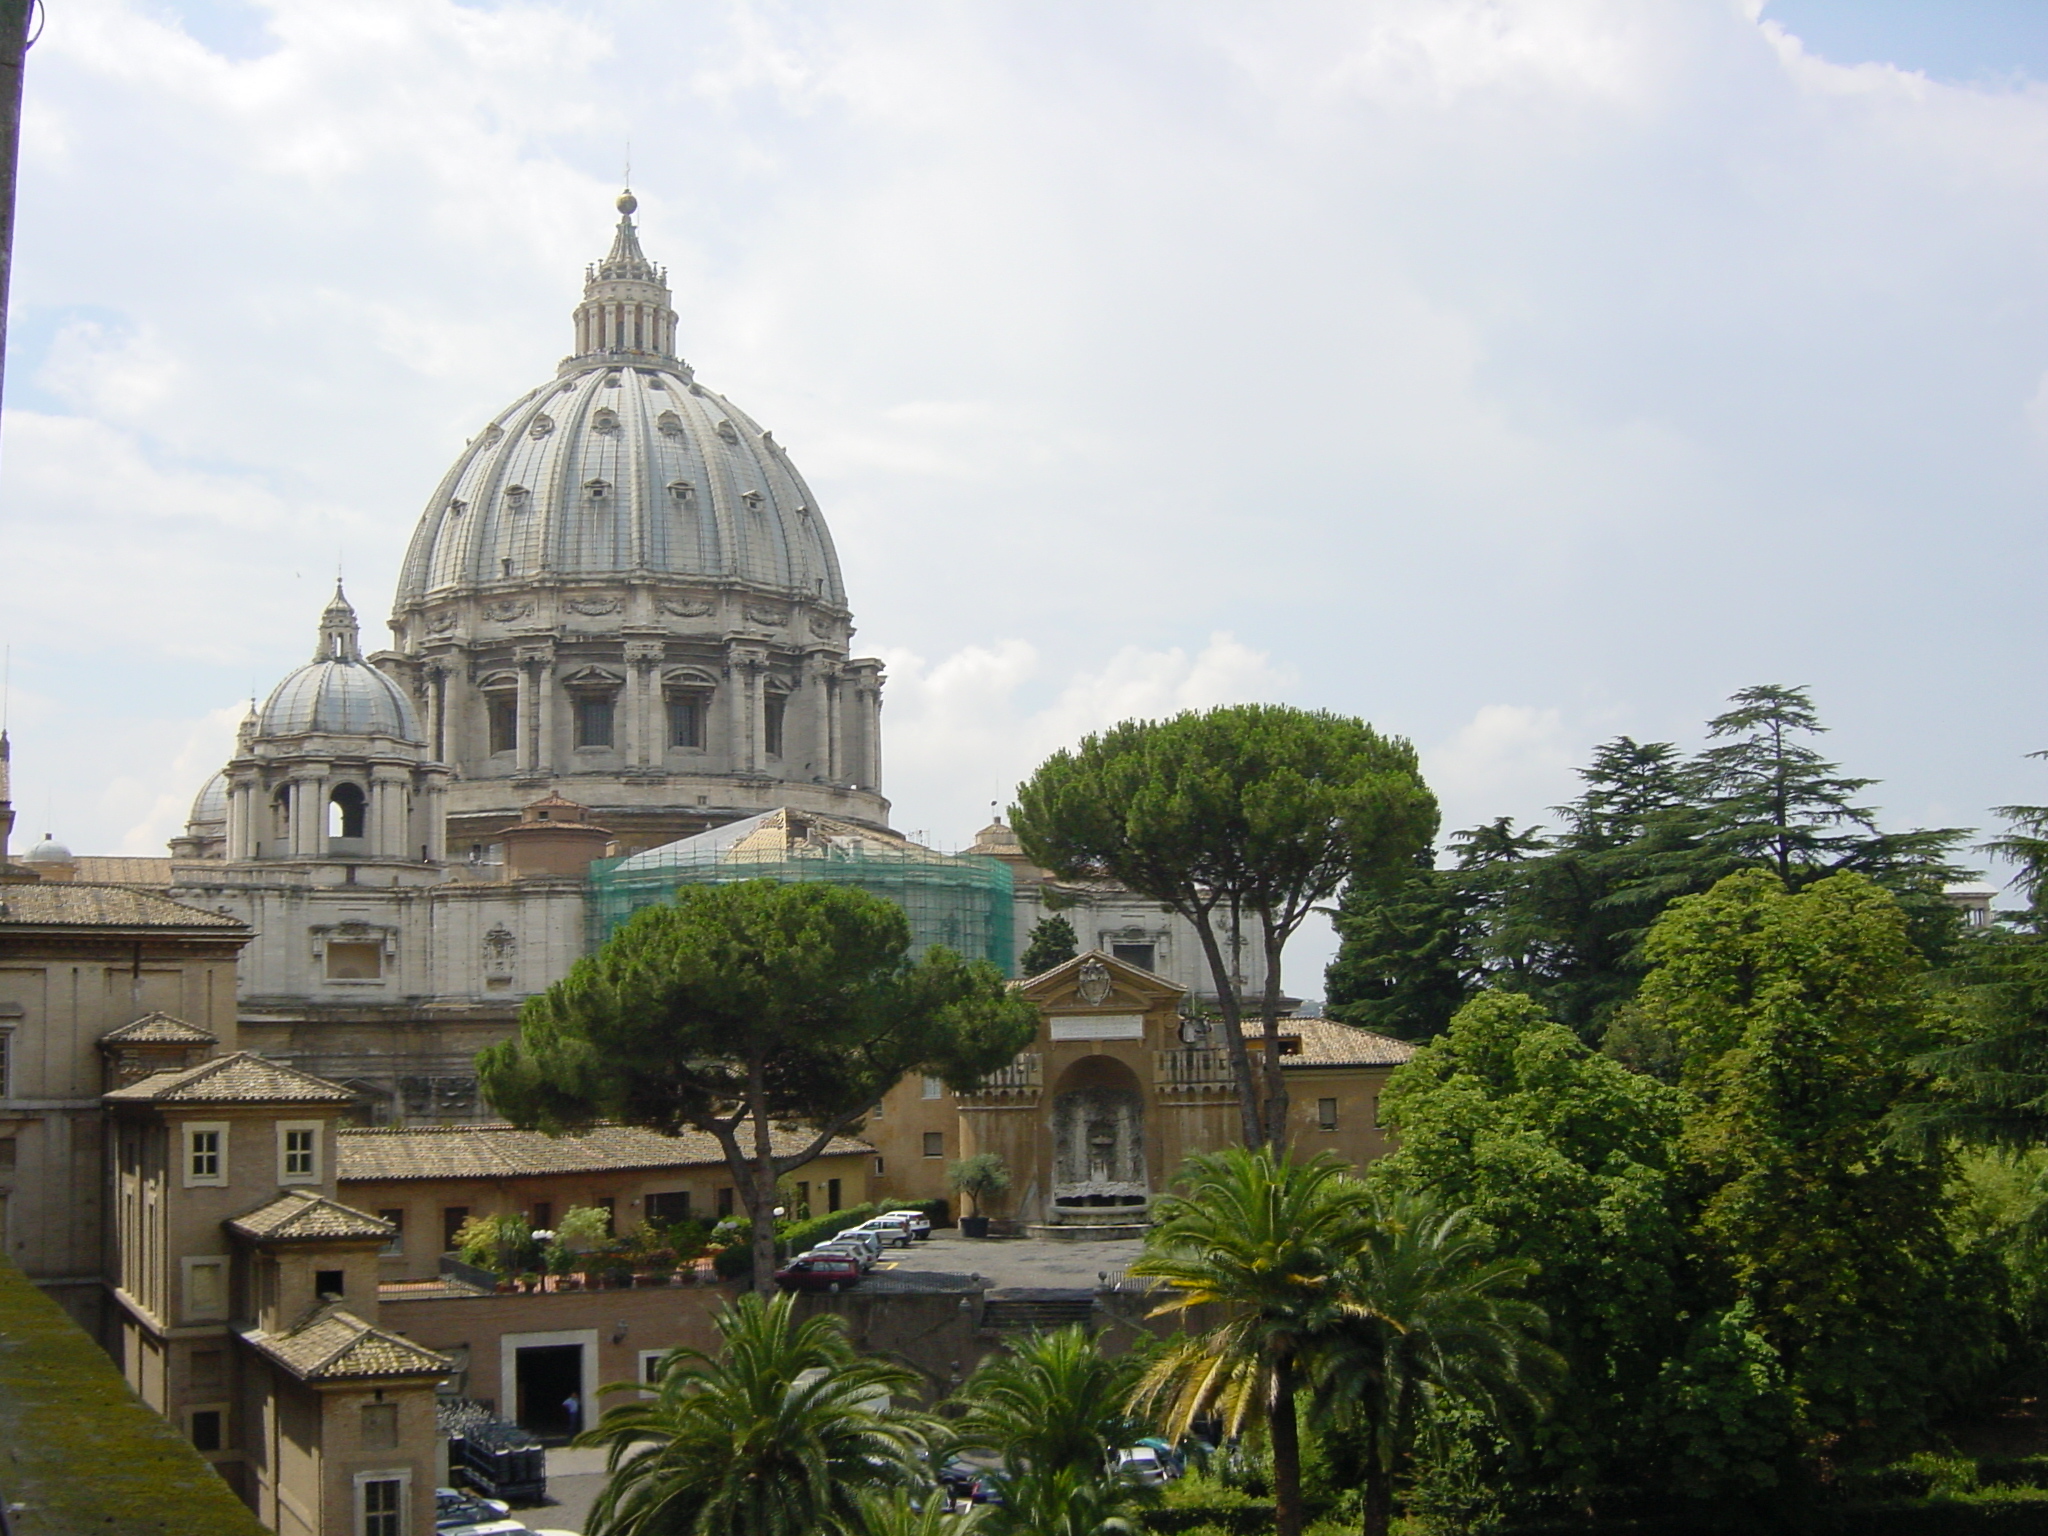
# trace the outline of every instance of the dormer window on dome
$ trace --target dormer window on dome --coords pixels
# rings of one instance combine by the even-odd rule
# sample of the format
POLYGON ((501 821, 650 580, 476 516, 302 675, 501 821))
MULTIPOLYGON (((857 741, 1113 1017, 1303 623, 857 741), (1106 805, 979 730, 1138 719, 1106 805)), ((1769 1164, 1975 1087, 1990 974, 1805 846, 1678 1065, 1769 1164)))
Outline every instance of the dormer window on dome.
POLYGON ((611 483, 601 478, 594 478, 585 483, 585 489, 589 497, 594 501, 603 500, 608 496, 612 488, 611 483))
POLYGON ((718 436, 724 441, 730 444, 737 444, 739 440, 739 434, 731 419, 721 419, 717 424, 716 429, 718 436))
POLYGON ((617 412, 609 408, 602 408, 595 412, 592 419, 592 430, 598 433, 607 435, 616 434, 620 429, 620 419, 617 412))
POLYGON ((657 430, 666 436, 678 438, 684 436, 684 428, 680 416, 673 410, 662 411, 656 420, 657 430))
POLYGON ((688 503, 694 498, 695 491, 693 485, 687 480, 678 479, 670 482, 666 488, 671 496, 679 502, 688 503))
POLYGON ((545 438, 555 430, 555 424, 552 418, 543 413, 535 417, 528 429, 528 437, 537 440, 545 438))

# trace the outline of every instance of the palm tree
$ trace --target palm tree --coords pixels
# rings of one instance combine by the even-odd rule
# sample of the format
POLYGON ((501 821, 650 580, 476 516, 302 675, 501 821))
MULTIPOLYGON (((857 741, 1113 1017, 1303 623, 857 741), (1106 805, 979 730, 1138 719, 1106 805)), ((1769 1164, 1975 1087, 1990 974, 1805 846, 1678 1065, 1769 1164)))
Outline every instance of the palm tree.
POLYGON ((1047 1470, 1029 1469, 1005 1483, 1003 1504, 995 1506, 987 1524, 993 1536, 1137 1536, 1138 1528, 1129 1513, 1147 1491, 1100 1468, 1061 1467, 1047 1470))
POLYGON ((985 1360, 955 1397, 966 1410, 952 1426, 960 1446, 999 1452, 1014 1473, 1025 1466, 1042 1473, 1068 1468, 1091 1474, 1102 1473, 1116 1449, 1131 1443, 1142 1430, 1128 1402, 1143 1365, 1137 1356, 1103 1356, 1081 1326, 1073 1325, 1045 1334, 1031 1334, 1011 1351, 985 1360))
POLYGON ((1296 1398, 1310 1351, 1336 1326, 1344 1303, 1339 1277, 1343 1260, 1366 1241, 1367 1202, 1362 1188, 1332 1156, 1300 1164, 1266 1147, 1193 1156, 1183 1170, 1181 1191, 1162 1203, 1159 1221, 1148 1235, 1146 1251, 1129 1272, 1165 1280, 1170 1294, 1152 1313, 1158 1316, 1206 1308, 1217 1314, 1214 1326, 1173 1340, 1145 1373, 1133 1400, 1137 1408, 1159 1412, 1171 1437, 1185 1435, 1195 1417, 1218 1413, 1230 1434, 1263 1425, 1273 1450, 1277 1536, 1299 1536, 1303 1519, 1296 1398))
POLYGON ((976 1504, 957 1516, 949 1510, 950 1501, 931 1492, 920 1496, 900 1489, 889 1495, 868 1494, 862 1501, 862 1513, 856 1536, 984 1536, 978 1529, 993 1507, 976 1504))
POLYGON ((653 1399, 612 1408, 576 1444, 608 1447, 610 1480, 591 1512, 590 1536, 809 1536, 864 1530, 863 1495, 930 1484, 927 1454, 940 1426, 926 1415, 892 1408, 892 1399, 921 1385, 914 1371, 855 1353, 840 1318, 825 1313, 797 1322, 789 1295, 766 1301, 748 1294, 718 1313, 719 1358, 681 1348, 666 1356, 653 1399))
POLYGON ((1520 1286, 1534 1268, 1525 1261, 1490 1257, 1484 1242, 1468 1228, 1466 1209, 1445 1209, 1426 1193, 1375 1199, 1367 1240, 1338 1268, 1339 1310, 1334 1326, 1316 1345, 1309 1372, 1319 1412, 1358 1442, 1365 1461, 1364 1536, 1386 1536, 1391 1524, 1393 1474, 1412 1448, 1429 1406, 1438 1399, 1455 1399, 1482 1410, 1491 1422, 1504 1422, 1520 1409, 1541 1410, 1545 1386, 1562 1368, 1562 1359, 1539 1339, 1548 1322, 1540 1307, 1507 1294, 1520 1286))

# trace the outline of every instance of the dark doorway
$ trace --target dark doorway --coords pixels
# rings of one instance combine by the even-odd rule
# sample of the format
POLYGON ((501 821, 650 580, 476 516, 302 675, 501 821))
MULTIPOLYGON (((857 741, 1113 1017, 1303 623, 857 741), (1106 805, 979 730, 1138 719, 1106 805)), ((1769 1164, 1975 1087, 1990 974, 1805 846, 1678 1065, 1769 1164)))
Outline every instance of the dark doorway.
POLYGON ((545 1441, 564 1441, 582 1429, 590 1407, 582 1402, 583 1346, 578 1344, 517 1348, 516 1361, 517 1423, 545 1441))

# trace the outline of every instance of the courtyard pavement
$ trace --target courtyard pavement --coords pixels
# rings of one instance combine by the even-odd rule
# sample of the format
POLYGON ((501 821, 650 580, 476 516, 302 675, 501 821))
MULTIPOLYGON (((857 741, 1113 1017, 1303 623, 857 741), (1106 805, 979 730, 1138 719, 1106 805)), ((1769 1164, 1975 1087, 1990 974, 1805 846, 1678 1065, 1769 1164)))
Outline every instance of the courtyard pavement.
POLYGON ((1136 1259, 1143 1247, 1141 1240, 1067 1241, 1024 1238, 968 1239, 943 1229, 908 1249, 889 1249, 874 1274, 908 1274, 931 1272, 965 1275, 978 1273, 995 1289, 1068 1289, 1093 1290, 1104 1273, 1112 1277, 1136 1259))

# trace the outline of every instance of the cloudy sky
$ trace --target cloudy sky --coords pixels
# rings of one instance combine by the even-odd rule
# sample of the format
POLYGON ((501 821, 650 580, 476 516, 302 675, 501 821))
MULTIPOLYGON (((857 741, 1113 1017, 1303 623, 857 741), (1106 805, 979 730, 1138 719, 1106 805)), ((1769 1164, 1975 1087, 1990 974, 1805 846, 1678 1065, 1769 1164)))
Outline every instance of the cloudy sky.
POLYGON ((464 440, 564 354, 583 263, 602 253, 629 145, 646 249, 670 268, 689 361, 791 446, 836 533, 864 647, 889 660, 888 779, 899 827, 957 847, 1044 751, 1122 717, 1245 698, 1351 711, 1418 742, 1453 827, 1558 801, 1593 743, 1618 733, 1690 743, 1727 693, 1756 681, 1810 684, 1849 768, 1877 778, 1892 822, 1985 824, 1990 804, 2048 798, 2042 585, 2048 457, 2048 11, 2024 0, 1343 0, 472 4, 432 0, 50 0, 30 65, 0 484, 0 637, 11 643, 18 843, 49 829, 82 852, 157 852, 226 750, 243 704, 303 658, 338 562, 375 638, 421 504, 464 440))

